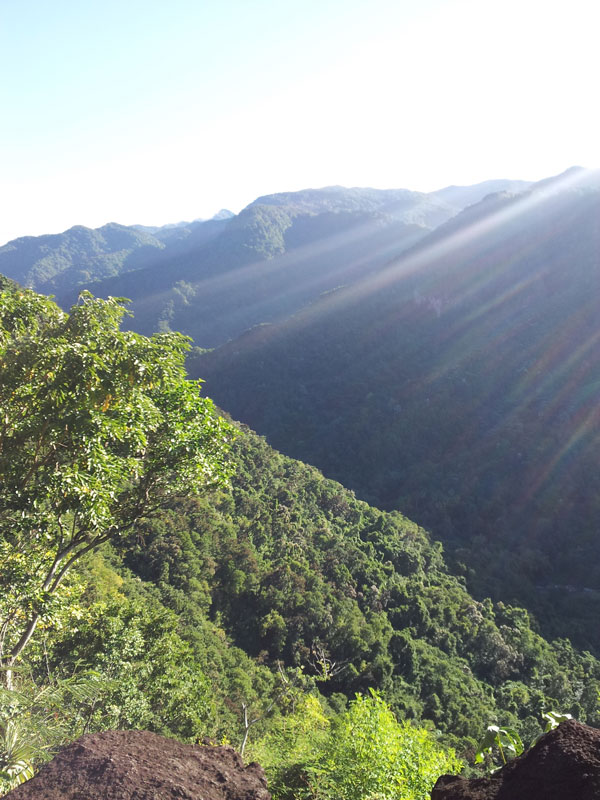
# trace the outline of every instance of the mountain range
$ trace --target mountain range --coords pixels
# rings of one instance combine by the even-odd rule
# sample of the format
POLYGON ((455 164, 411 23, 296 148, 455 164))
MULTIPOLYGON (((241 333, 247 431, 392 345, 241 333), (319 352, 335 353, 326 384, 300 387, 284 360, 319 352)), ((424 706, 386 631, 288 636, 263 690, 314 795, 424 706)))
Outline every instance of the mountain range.
POLYGON ((600 466, 597 410, 600 375, 598 305, 600 286, 600 194, 596 175, 576 170, 517 194, 501 192, 484 198, 444 223, 403 254, 363 280, 324 297, 279 324, 257 328, 201 357, 192 369, 207 380, 207 392, 236 418, 241 418, 285 452, 316 465, 375 505, 401 510, 443 540, 478 596, 490 594, 534 607, 551 633, 569 633, 587 646, 599 646, 598 631, 593 621, 600 599, 597 528, 600 466))
POLYGON ((225 410, 267 436, 273 447, 318 467, 375 506, 403 511, 443 542, 454 571, 464 575, 474 595, 518 603, 534 610, 546 635, 569 635, 581 646, 599 649, 600 576, 597 541, 599 450, 597 410, 600 385, 597 308, 600 273, 600 184, 597 174, 574 167, 562 175, 536 183, 493 181, 471 187, 450 187, 428 195, 402 190, 327 188, 260 197, 236 216, 147 231, 110 225, 96 231, 75 228, 53 239, 52 257, 64 266, 45 276, 50 237, 18 239, 0 249, 0 272, 44 291, 53 286, 59 300, 67 306, 81 289, 132 298, 132 327, 144 333, 172 328, 192 336, 197 346, 189 370, 205 379, 207 392, 225 410), (88 238, 87 278, 76 279, 82 260, 72 242, 88 238))
MULTIPOLYGON (((177 500, 81 564, 82 608, 76 623, 44 630, 44 647, 32 649, 25 666, 37 682, 74 675, 83 668, 110 679, 86 716, 90 728, 142 727, 189 739, 245 736, 242 708, 257 709, 256 743, 288 723, 295 710, 279 702, 278 676, 295 681, 334 719, 356 693, 376 689, 402 719, 425 723, 469 757, 490 722, 517 728, 528 741, 539 733, 539 710, 556 708, 598 725, 600 573, 597 529, 600 467, 599 404, 600 181, 595 173, 574 169, 541 183, 493 182, 474 187, 450 187, 429 197, 408 191, 330 188, 261 197, 239 214, 152 229, 111 224, 94 231, 79 227, 52 237, 27 237, 0 248, 0 287, 19 293, 13 279, 57 294, 65 306, 85 287, 102 294, 131 294, 136 315, 129 324, 145 333, 180 328, 195 337, 187 372, 205 379, 205 390, 227 412, 258 430, 268 441, 239 424, 231 486, 177 500)), ((77 725, 76 707, 63 711, 77 725)))
POLYGON ((236 216, 221 211, 214 219, 158 228, 109 224, 95 230, 76 226, 61 234, 17 239, 0 248, 0 272, 40 292, 55 294, 60 304, 69 307, 84 287, 99 295, 130 297, 135 329, 148 335, 156 330, 174 329, 191 336, 199 347, 209 348, 222 344, 256 324, 284 319, 325 292, 369 275, 470 203, 497 189, 520 189, 528 184, 512 181, 490 181, 470 187, 451 187, 429 194, 400 190, 348 189, 336 187, 260 197, 236 216))

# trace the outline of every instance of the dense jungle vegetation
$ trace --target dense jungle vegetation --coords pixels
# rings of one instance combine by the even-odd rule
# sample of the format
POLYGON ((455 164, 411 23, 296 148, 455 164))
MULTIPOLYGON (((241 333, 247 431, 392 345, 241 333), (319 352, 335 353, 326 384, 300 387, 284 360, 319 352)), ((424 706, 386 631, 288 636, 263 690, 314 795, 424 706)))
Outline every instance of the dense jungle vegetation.
MULTIPOLYGON (((38 630, 15 660, 8 658, 12 683, 0 693, 5 758, 10 737, 33 747, 33 758, 81 732, 117 727, 141 727, 193 741, 207 737, 244 747, 266 764, 276 796, 334 796, 334 786, 350 799, 363 778, 370 786, 403 785, 408 797, 423 798, 438 772, 459 767, 450 751, 442 752, 432 733, 467 757, 490 720, 518 726, 527 738, 539 729, 540 711, 557 707, 597 724, 600 663, 562 639, 549 644, 536 633, 524 609, 474 600, 445 566, 441 546, 399 513, 376 510, 313 468, 278 453, 246 428, 240 429, 231 454, 232 483, 182 497, 182 484, 165 485, 161 464, 119 427, 141 391, 161 403, 160 376, 155 370, 140 384, 127 378, 134 361, 119 352, 146 353, 148 371, 163 345, 179 347, 180 339, 158 337, 153 344, 134 334, 117 334, 118 307, 87 300, 68 318, 50 301, 8 286, 3 293, 3 528, 2 612, 4 644, 19 640, 9 632, 33 614, 38 630), (68 519, 73 542, 84 547, 59 592, 47 583, 36 589, 54 540, 64 549, 68 519), (362 765, 351 752, 360 730, 378 753, 397 753, 406 775, 390 774, 370 752, 362 765), (145 477, 139 485, 162 497, 151 515, 132 516, 131 492, 136 493, 135 472, 158 477, 155 490, 145 477), (15 494, 9 485, 27 458, 39 471, 35 483, 15 494), (99 474, 121 486, 114 496, 93 497, 99 474), (115 347, 105 352, 89 338, 87 325, 98 343, 114 335, 115 347), (130 477, 118 474, 115 458, 129 458, 130 477), (109 542, 93 535, 109 514, 109 542), (76 387, 86 385, 98 375, 97 389, 77 396, 76 387), (64 438, 71 427, 80 431, 80 447, 64 438), (84 443, 99 430, 91 462, 84 443), (31 347, 48 327, 45 349, 31 347), (115 525, 112 515, 124 513, 129 524, 115 525), (407 767, 411 751, 423 767, 407 767), (70 393, 62 391, 65 375, 74 384, 70 393), (49 414, 54 403, 61 412, 55 420, 49 414), (107 399, 106 386, 122 392, 107 399), (112 365, 110 374, 102 370, 106 357, 112 365), (19 436, 20 453, 9 449, 19 436)), ((175 435, 201 456, 220 428, 192 447, 190 423, 175 435)), ((200 473, 185 477, 192 491, 208 467, 204 456, 200 473)), ((201 405, 203 432, 209 418, 201 405)))
POLYGON ((316 466, 377 507, 398 509, 428 529, 443 544, 455 570, 463 573, 473 594, 527 607, 535 613, 548 637, 567 636, 584 648, 599 649, 600 574, 597 530, 599 458, 598 393, 600 385, 597 308, 600 289, 600 191, 592 187, 559 187, 552 191, 545 185, 519 196, 497 195, 467 209, 422 240, 415 248, 358 284, 336 290, 280 324, 261 326, 197 359, 191 368, 207 380, 207 391, 219 405, 266 436, 274 447, 316 466))
POLYGON ((15 271, 68 294, 91 278, 104 278, 100 286, 139 291, 137 306, 152 338, 119 329, 121 304, 84 295, 68 317, 51 301, 1 279, 3 317, 0 333, 0 549, 0 790, 26 776, 59 746, 86 731, 137 726, 190 741, 227 742, 264 764, 276 799, 362 800, 366 792, 424 800, 437 774, 471 763, 482 731, 492 722, 517 729, 527 742, 539 732, 542 711, 559 710, 599 726, 597 519, 597 397, 598 193, 594 188, 487 198, 428 234, 422 223, 444 213, 442 198, 335 189, 261 198, 240 215, 171 229, 73 229, 54 241, 19 240, 0 249, 3 264, 18 254, 15 271), (213 332, 215 344, 268 314, 287 320, 255 328, 210 353, 196 347, 187 367, 226 410, 267 434, 270 443, 201 398, 182 368, 186 341, 169 330, 180 322, 213 332), (317 465, 353 491, 272 446, 317 465))

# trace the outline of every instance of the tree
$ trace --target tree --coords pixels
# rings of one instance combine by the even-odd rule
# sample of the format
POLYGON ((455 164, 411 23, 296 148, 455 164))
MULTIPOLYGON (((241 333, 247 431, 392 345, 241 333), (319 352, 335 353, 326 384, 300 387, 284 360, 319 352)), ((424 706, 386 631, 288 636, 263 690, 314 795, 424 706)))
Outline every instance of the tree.
POLYGON ((175 496, 225 482, 228 476, 227 454, 234 429, 216 414, 212 401, 199 396, 199 381, 186 381, 184 358, 190 342, 177 333, 158 334, 150 338, 119 330, 125 311, 123 299, 100 300, 85 292, 68 315, 50 300, 31 291, 8 287, 0 295, 0 565, 0 667, 10 688, 13 668, 41 620, 50 621, 63 610, 74 588, 69 584, 69 571, 83 555, 116 536, 130 531, 140 519, 151 515, 175 496))
POLYGON ((387 705, 372 689, 369 696, 358 694, 347 711, 336 720, 322 753, 315 781, 315 795, 326 800, 364 800, 369 797, 378 800, 426 800, 436 780, 441 773, 458 771, 462 767, 453 750, 442 750, 426 729, 413 727, 409 722, 399 723, 387 705))

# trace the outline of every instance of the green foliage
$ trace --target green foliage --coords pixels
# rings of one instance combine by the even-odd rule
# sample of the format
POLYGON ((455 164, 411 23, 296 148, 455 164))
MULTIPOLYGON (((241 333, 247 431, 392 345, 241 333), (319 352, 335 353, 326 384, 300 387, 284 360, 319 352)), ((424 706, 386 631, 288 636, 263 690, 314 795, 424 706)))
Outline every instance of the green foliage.
POLYGON ((178 604, 179 613, 165 607, 157 587, 132 577, 121 567, 122 577, 112 569, 119 561, 106 546, 77 564, 76 571, 87 587, 80 603, 80 614, 60 629, 47 627, 26 654, 37 681, 46 681, 49 674, 56 683, 83 670, 94 669, 106 682, 97 693, 87 719, 87 730, 141 728, 193 742, 208 736, 219 742, 224 738, 238 746, 243 737, 242 702, 249 704, 253 715, 262 713, 279 691, 278 676, 266 667, 257 664, 238 648, 234 647, 224 631, 211 623, 190 604, 178 604))
POLYGON ((579 654, 566 641, 549 644, 533 631, 525 610, 473 601, 460 581, 447 573, 440 547, 432 545, 425 532, 400 515, 374 510, 312 468, 281 456, 250 432, 242 431, 231 450, 236 470, 231 487, 175 501, 152 518, 138 521, 129 536, 119 537, 79 562, 72 577, 79 598, 74 611, 59 625, 46 626, 26 655, 38 682, 50 674, 56 682, 82 669, 93 669, 109 681, 86 717, 90 731, 113 727, 141 727, 193 741, 206 736, 240 745, 244 736, 244 705, 253 724, 246 753, 266 764, 274 797, 288 800, 316 790, 323 766, 317 758, 344 717, 345 699, 374 686, 410 734, 420 724, 443 732, 442 742, 473 750, 477 733, 498 718, 529 740, 538 730, 540 708, 564 706, 595 724, 600 667, 590 654, 579 654), (293 692, 281 694, 280 662, 286 675, 306 674, 293 692))
POLYGON ((269 788, 275 800, 298 798, 309 793, 309 786, 316 773, 316 764, 320 753, 328 740, 330 723, 317 696, 313 694, 302 694, 295 699, 292 708, 285 709, 273 718, 262 737, 248 746, 248 757, 259 762, 267 774, 269 788))
POLYGON ((413 727, 409 722, 398 723, 388 706, 377 694, 372 692, 370 696, 357 695, 347 711, 335 723, 318 764, 315 780, 315 796, 333 800, 400 800, 427 800, 432 787, 439 775, 445 772, 458 772, 461 766, 453 751, 440 748, 425 729, 413 727))
POLYGON ((399 724, 388 706, 376 692, 371 691, 368 695, 357 694, 346 711, 328 717, 316 696, 310 694, 299 697, 290 711, 278 716, 260 740, 251 746, 251 755, 265 767, 274 800, 291 800, 297 798, 328 800, 365 800, 372 797, 381 800, 426 800, 437 777, 444 772, 459 771, 462 765, 451 750, 441 749, 428 731, 406 722, 399 724))
POLYGON ((210 401, 199 397, 199 383, 186 381, 183 363, 188 344, 179 334, 157 335, 151 339, 119 330, 125 309, 117 299, 98 300, 86 293, 67 316, 53 302, 30 291, 9 288, 0 294, 0 553, 6 566, 0 578, 0 667, 9 671, 28 643, 38 623, 54 621, 68 603, 74 587, 65 580, 76 560, 106 541, 131 529, 139 519, 149 516, 175 496, 224 481, 228 475, 225 458, 233 431, 215 412, 210 401))
MULTIPOLYGON (((515 729, 492 725, 487 728, 486 733, 475 755, 474 764, 485 762, 493 764, 493 757, 497 754, 503 766, 508 760, 521 755, 525 749, 521 738, 515 729)), ((530 747, 534 746, 544 734, 556 728, 561 722, 573 718, 571 714, 552 711, 540 714, 545 724, 543 731, 532 740, 530 747)))
POLYGON ((108 602, 95 603, 78 623, 65 630, 59 640, 49 644, 46 661, 54 675, 68 675, 74 670, 92 667, 109 681, 97 696, 87 725, 91 730, 134 728, 145 729, 191 741, 200 738, 213 728, 215 715, 213 689, 190 645, 178 635, 176 616, 147 598, 145 603, 123 598, 108 602))
POLYGON ((99 694, 107 689, 109 683, 94 672, 82 673, 60 681, 48 683, 39 689, 30 679, 21 679, 22 686, 18 692, 0 687, 0 792, 7 791, 33 776, 36 767, 49 756, 55 748, 68 742, 85 732, 88 727, 92 710, 99 694))
MULTIPOLYGON (((230 487, 221 481, 230 432, 182 375, 183 339, 173 334, 148 339, 120 331, 121 304, 84 298, 69 317, 31 292, 2 295, 7 310, 3 324, 7 382, 0 390, 12 423, 4 430, 0 462, 9 482, 0 488, 4 517, 0 606, 13 628, 6 640, 8 647, 37 614, 38 634, 22 657, 40 686, 92 669, 108 682, 85 712, 87 731, 113 727, 143 727, 192 741, 205 736, 240 744, 252 719, 248 748, 267 764, 276 795, 286 799, 317 791, 332 793, 336 739, 351 745, 352 714, 360 716, 366 728, 402 730, 390 737, 408 765, 411 752, 429 752, 430 740, 418 727, 440 731, 445 743, 471 748, 480 729, 499 719, 528 739, 535 735, 540 709, 560 707, 596 725, 600 666, 592 655, 576 651, 565 639, 550 644, 536 633, 524 609, 472 599, 461 580, 448 572, 441 547, 401 514, 374 509, 313 468, 280 455, 247 430, 241 431, 230 452, 235 472, 230 487), (64 559, 80 554, 50 593, 42 587, 61 548, 73 546, 64 559), (299 693, 282 693, 279 663, 286 676, 305 674, 299 693), (346 712, 344 703, 358 692, 362 696, 346 712), (329 754, 327 763, 316 755, 317 743, 329 754), (192 491, 209 483, 218 484, 198 496, 192 491), (168 373, 176 376, 177 391, 165 380, 168 373), (32 468, 37 480, 22 480, 32 468), (131 375, 132 361, 144 367, 131 375), (149 418, 147 428, 131 423, 149 418), (379 698, 364 695, 373 686, 379 698)), ((64 711, 73 731, 80 730, 81 712, 67 703, 64 711)), ((380 790, 388 764, 377 768, 373 792, 380 790)), ((406 772, 404 791, 423 795, 424 785, 411 786, 406 772)), ((345 785, 349 798, 361 779, 357 773, 345 785)))
POLYGON ((542 732, 531 743, 530 747, 533 747, 541 737, 544 734, 558 727, 561 722, 574 718, 571 714, 552 711, 542 713, 542 719, 545 723, 545 726, 542 732))
POLYGON ((0 792, 4 793, 31 778, 34 774, 33 759, 37 751, 31 747, 29 742, 23 740, 18 723, 13 720, 9 719, 0 722, 0 792))
POLYGON ((503 764, 506 764, 508 759, 521 755, 524 749, 521 738, 516 731, 510 728, 502 728, 496 725, 492 725, 487 728, 486 734, 483 739, 475 756, 475 764, 480 763, 485 760, 485 755, 491 755, 496 747, 503 764))
MULTIPOLYGON (((145 582, 157 586, 162 602, 186 621, 185 637, 199 642, 206 617, 261 666, 302 666, 326 697, 341 693, 348 697, 375 687, 401 719, 430 721, 439 730, 460 740, 461 749, 475 747, 480 732, 493 720, 515 728, 529 741, 539 730, 540 708, 563 707, 590 724, 598 723, 596 689, 600 684, 600 665, 591 655, 578 653, 565 641, 549 644, 533 630, 525 610, 476 601, 467 592, 461 580, 448 573, 440 547, 431 543, 426 533, 398 513, 384 513, 367 505, 314 469, 278 454, 252 433, 243 430, 231 451, 236 467, 231 490, 178 502, 158 517, 137 526, 134 536, 114 542, 127 566, 145 582)), ((223 695, 239 715, 242 701, 248 703, 255 717, 261 709, 240 682, 240 689, 225 689, 223 695)), ((227 732, 232 741, 242 741, 238 727, 227 732)))
POLYGON ((542 718, 546 724, 543 732, 546 733, 557 728, 560 723, 573 718, 571 714, 552 711, 542 713, 542 718))

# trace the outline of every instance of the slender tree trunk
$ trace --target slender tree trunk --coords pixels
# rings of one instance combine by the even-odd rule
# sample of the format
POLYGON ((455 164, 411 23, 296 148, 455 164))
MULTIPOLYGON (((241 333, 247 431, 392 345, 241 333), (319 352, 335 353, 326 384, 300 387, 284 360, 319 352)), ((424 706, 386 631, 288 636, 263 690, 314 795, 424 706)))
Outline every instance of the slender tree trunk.
POLYGON ((36 612, 32 617, 18 642, 12 650, 9 657, 5 659, 6 668, 4 675, 4 684, 7 689, 13 690, 13 672, 12 668, 22 651, 27 645, 31 638, 37 626, 41 614, 36 612))
POLYGON ((261 719, 263 715, 250 720, 248 718, 248 709, 246 703, 242 703, 242 707, 244 716, 244 722, 245 730, 243 739, 240 748, 240 754, 243 759, 243 757, 249 734, 250 728, 261 719))

